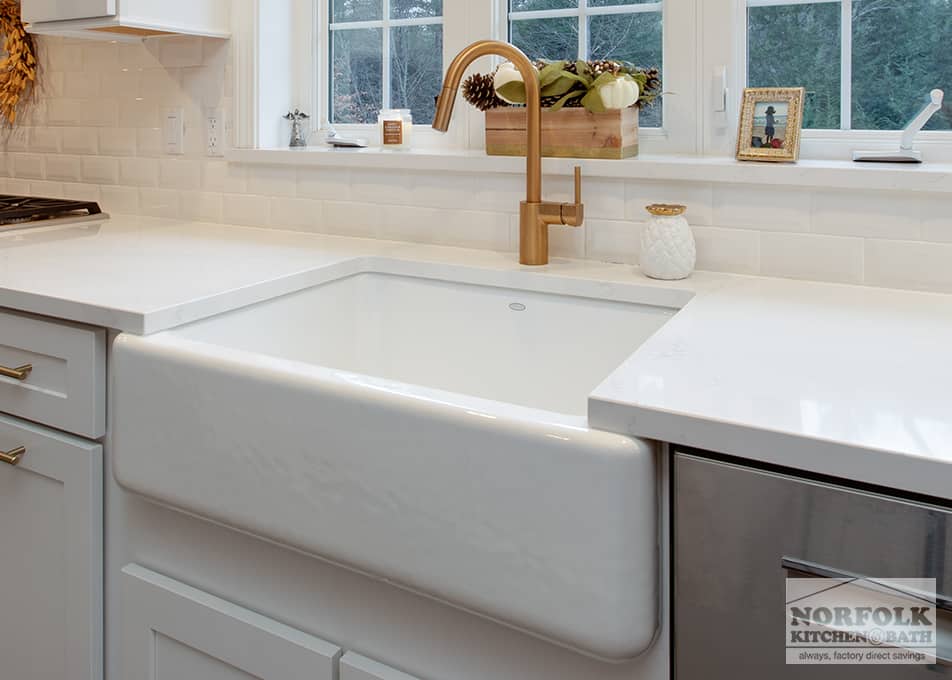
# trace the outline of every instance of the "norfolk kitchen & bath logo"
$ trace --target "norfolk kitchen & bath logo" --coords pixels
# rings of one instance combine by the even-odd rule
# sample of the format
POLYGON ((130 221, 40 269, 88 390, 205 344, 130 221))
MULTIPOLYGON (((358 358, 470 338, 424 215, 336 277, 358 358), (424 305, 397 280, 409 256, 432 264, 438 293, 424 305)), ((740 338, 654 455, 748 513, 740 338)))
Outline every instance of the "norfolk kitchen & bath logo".
POLYGON ((786 581, 786 663, 802 665, 816 664, 889 665, 936 664, 937 627, 936 623, 936 579, 811 578, 788 577, 786 581))

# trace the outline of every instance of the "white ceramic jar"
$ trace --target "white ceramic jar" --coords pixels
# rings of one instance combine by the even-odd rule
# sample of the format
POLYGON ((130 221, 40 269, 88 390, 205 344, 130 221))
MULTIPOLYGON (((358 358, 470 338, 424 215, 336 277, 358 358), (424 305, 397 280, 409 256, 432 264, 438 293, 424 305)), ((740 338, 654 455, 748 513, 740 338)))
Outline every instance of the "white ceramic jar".
POLYGON ((694 270, 696 263, 696 245, 692 230, 684 215, 686 207, 682 205, 654 204, 646 207, 651 216, 642 234, 640 264, 642 271, 647 277, 664 280, 679 280, 689 277, 694 270))

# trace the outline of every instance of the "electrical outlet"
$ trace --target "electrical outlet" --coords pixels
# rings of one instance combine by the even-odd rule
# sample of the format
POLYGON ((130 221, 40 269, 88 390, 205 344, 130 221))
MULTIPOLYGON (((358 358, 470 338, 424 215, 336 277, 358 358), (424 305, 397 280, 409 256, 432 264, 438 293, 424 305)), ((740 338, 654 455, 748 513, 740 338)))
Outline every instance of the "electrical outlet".
POLYGON ((179 107, 165 109, 164 138, 165 152, 168 154, 179 155, 184 154, 184 109, 179 107))
POLYGON ((221 108, 209 107, 205 111, 206 147, 206 155, 212 157, 218 157, 223 156, 224 139, 225 131, 224 126, 223 111, 221 108))

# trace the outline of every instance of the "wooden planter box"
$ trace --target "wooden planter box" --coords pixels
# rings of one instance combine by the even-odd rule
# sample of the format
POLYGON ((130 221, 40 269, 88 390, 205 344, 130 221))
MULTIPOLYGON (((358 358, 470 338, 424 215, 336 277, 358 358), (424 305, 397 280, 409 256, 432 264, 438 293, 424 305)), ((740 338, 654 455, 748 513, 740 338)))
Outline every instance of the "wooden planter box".
MULTIPOLYGON (((617 159, 632 157, 638 155, 638 140, 639 112, 637 108, 629 108, 594 114, 582 108, 566 108, 558 111, 543 110, 543 128, 542 135, 543 155, 548 157, 617 159)), ((486 112, 486 149, 488 155, 509 156, 526 156, 526 109, 519 107, 492 109, 486 112)))

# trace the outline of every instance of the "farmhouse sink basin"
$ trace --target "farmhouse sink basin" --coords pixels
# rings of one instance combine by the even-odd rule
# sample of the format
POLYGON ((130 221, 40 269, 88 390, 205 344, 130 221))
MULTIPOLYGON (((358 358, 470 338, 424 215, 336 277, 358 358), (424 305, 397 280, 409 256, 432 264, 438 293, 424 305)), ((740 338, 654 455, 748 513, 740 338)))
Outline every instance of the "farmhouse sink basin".
POLYGON ((658 623, 658 512, 656 458, 649 443, 587 428, 585 417, 587 394, 676 312, 640 287, 375 259, 355 260, 349 271, 310 289, 149 337, 120 335, 114 343, 114 471, 121 486, 158 502, 287 545, 605 660, 632 659, 651 645, 658 623))

